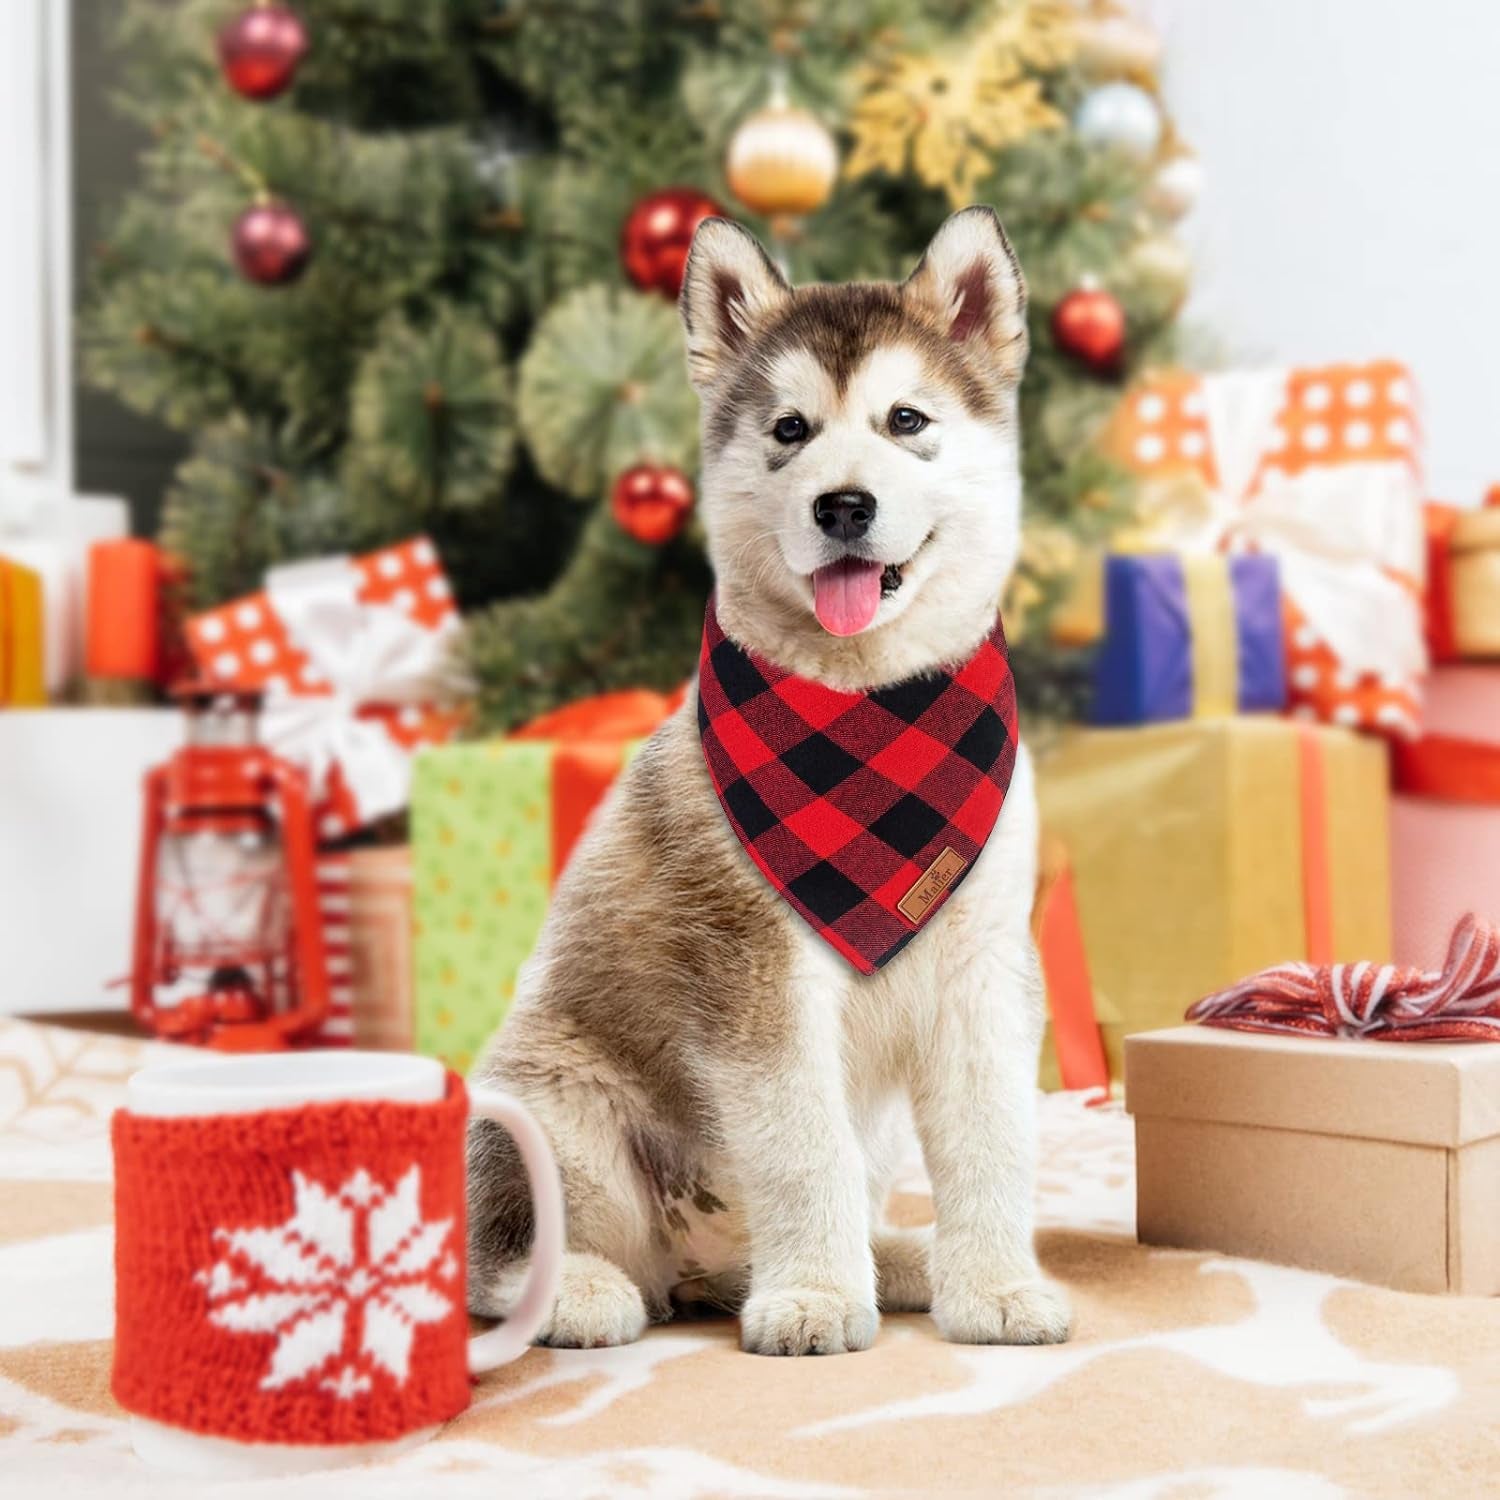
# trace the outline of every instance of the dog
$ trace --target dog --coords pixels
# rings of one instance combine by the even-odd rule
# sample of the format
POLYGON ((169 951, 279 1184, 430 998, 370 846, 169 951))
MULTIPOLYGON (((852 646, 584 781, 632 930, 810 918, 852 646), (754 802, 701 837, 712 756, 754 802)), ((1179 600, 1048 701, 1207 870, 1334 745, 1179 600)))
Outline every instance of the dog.
MULTIPOLYGON (((863 975, 811 930, 751 862, 711 784, 693 692, 638 752, 577 845, 508 1018, 474 1073, 527 1104, 553 1141, 564 1185, 568 1240, 559 1296, 539 1341, 559 1348, 619 1345, 694 1302, 739 1312, 743 1349, 766 1355, 832 1354, 869 1348, 882 1311, 930 1311, 942 1336, 963 1343, 1041 1344, 1066 1339, 1071 1318, 1063 1292, 1041 1275, 1033 1246, 1036 1075, 1044 1012, 1039 964, 1029 929, 1038 839, 1032 767, 1019 748, 1002 810, 974 866, 890 966, 863 975), (933 1185, 935 1226, 895 1230, 881 1223, 904 1118, 913 1118, 933 1185)), ((993 210, 971 207, 946 221, 905 283, 790 286, 748 231, 717 218, 696 230, 680 300, 691 378, 702 400, 702 508, 723 634, 756 657, 843 692, 862 693, 966 660, 990 633, 1021 539, 1017 391, 1027 351, 1023 274, 993 210)), ((533 1225, 525 1179, 510 1140, 489 1121, 474 1121, 469 1133, 469 1302, 475 1315, 505 1317, 523 1280, 533 1225)))

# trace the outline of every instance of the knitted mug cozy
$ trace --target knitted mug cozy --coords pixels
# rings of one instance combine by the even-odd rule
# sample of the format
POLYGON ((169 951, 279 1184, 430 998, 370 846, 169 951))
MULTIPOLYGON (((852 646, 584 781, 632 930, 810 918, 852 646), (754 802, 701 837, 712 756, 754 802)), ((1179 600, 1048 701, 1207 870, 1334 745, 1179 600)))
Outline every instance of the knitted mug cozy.
POLYGON ((440 1102, 345 1101, 239 1114, 162 1118, 117 1111, 112 1124, 116 1190, 116 1336, 112 1390, 122 1406, 139 1416, 210 1435, 252 1442, 343 1444, 391 1439, 456 1416, 469 1401, 465 1297, 464 1086, 451 1072, 440 1102))

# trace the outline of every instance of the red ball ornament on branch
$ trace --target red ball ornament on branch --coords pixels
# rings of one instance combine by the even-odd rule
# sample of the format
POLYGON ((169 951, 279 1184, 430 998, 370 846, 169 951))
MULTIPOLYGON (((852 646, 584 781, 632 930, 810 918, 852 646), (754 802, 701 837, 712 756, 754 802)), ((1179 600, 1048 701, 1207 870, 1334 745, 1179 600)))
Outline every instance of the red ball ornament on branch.
POLYGON ((725 216, 725 210, 711 198, 693 188, 670 188, 649 194, 637 201, 628 214, 622 230, 620 249, 622 263, 633 284, 644 290, 657 291, 674 300, 680 292, 694 230, 706 217, 725 216))
POLYGON ((243 97, 257 101, 274 98, 290 86, 309 45, 308 33, 300 17, 286 6, 264 3, 253 6, 225 24, 218 34, 217 46, 221 70, 229 85, 243 97))
POLYGON ((670 467, 640 464, 621 473, 613 484, 610 501, 612 514, 620 528, 636 540, 649 545, 660 546, 674 539, 681 531, 693 507, 695 496, 691 483, 681 471, 670 467))
POLYGON ((270 201, 256 204, 239 216, 234 225, 231 246, 234 263, 248 280, 264 286, 278 286, 292 283, 303 273, 311 256, 312 246, 306 227, 298 214, 284 203, 270 201))
POLYGON ((1124 309, 1114 295, 1099 287, 1085 285, 1068 292, 1056 306, 1051 322, 1052 334, 1059 348, 1098 374, 1110 374, 1117 368, 1124 351, 1126 324, 1124 309))

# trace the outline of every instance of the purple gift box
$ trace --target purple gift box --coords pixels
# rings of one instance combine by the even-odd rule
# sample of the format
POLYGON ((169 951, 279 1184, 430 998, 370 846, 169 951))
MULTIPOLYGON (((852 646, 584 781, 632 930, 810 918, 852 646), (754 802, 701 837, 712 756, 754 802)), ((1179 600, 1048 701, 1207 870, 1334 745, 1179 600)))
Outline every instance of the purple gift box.
POLYGON ((1262 555, 1184 559, 1176 554, 1112 555, 1105 561, 1104 640, 1096 660, 1094 721, 1102 725, 1125 725, 1190 718, 1210 712, 1195 664, 1195 639, 1204 626, 1193 613, 1222 609, 1233 615, 1233 703, 1240 712, 1284 710, 1287 700, 1281 593, 1276 559, 1262 555), (1188 566, 1196 575, 1193 589, 1188 583, 1188 566))

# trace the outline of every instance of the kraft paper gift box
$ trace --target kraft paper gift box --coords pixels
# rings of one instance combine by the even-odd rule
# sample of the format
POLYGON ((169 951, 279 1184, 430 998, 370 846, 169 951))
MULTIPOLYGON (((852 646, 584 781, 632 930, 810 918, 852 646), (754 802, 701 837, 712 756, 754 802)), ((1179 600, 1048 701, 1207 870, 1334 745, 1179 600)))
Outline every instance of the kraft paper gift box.
POLYGON ((1191 479, 1201 490, 1200 506, 1173 507, 1152 526, 1153 546, 1200 553, 1256 553, 1275 557, 1280 565, 1290 702, 1324 720, 1399 736, 1415 734, 1420 711, 1418 682, 1426 664, 1421 601, 1425 554, 1416 400, 1408 370, 1392 360, 1315 367, 1239 371, 1206 376, 1170 371, 1153 374, 1122 400, 1107 440, 1111 453, 1154 486, 1191 479))
POLYGON ((1468 910, 1500 923, 1500 665, 1440 665, 1425 682, 1424 738, 1395 747, 1392 821, 1394 956, 1398 963, 1429 969, 1441 963, 1455 922, 1468 910))
POLYGON ((506 740, 454 745, 422 753, 415 764, 411 809, 416 961, 415 1047, 466 1071, 509 1009, 520 971, 541 933, 552 889, 592 812, 643 740, 675 705, 679 698, 643 691, 608 694, 560 709, 506 740))
POLYGON ((1389 959, 1391 946, 1388 762, 1385 742, 1345 730, 1278 719, 1242 716, 1122 729, 1077 731, 1037 763, 1042 826, 1065 845, 1070 861, 1083 940, 1111 1074, 1119 1077, 1125 1034, 1178 1024, 1188 1003, 1258 969, 1287 960, 1389 959))
POLYGON ((1107 557, 1104 580, 1104 641, 1096 659, 1093 721, 1102 725, 1119 725, 1282 709, 1286 702, 1282 604, 1276 560, 1269 557, 1153 553, 1107 557))
POLYGON ((1500 1047, 1489 1043, 1406 1043, 1245 1033, 1198 1025, 1129 1038, 1125 1047, 1126 1105, 1136 1121, 1137 1237, 1145 1243, 1267 1259, 1413 1291, 1489 1296, 1500 1293, 1500 1047))

